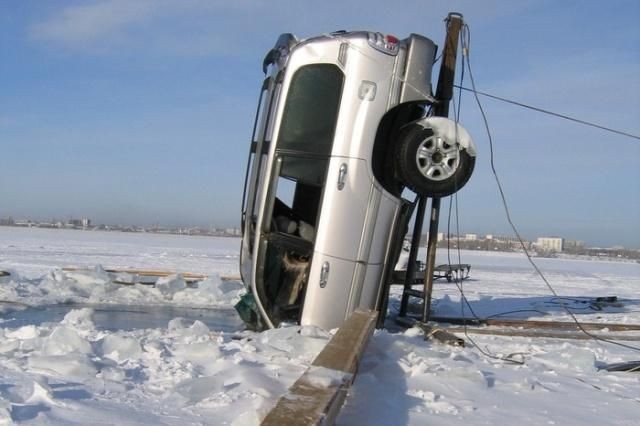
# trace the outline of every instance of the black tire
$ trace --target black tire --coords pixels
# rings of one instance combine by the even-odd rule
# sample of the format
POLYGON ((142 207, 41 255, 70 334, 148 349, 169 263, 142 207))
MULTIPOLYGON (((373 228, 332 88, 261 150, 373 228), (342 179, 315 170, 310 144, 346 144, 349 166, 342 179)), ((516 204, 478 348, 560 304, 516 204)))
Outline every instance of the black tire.
POLYGON ((402 184, 413 190, 417 194, 424 196, 438 198, 446 197, 460 190, 467 182, 471 176, 475 165, 475 158, 468 154, 466 150, 448 144, 441 139, 435 138, 432 130, 411 122, 401 129, 395 148, 395 164, 397 175, 402 184))

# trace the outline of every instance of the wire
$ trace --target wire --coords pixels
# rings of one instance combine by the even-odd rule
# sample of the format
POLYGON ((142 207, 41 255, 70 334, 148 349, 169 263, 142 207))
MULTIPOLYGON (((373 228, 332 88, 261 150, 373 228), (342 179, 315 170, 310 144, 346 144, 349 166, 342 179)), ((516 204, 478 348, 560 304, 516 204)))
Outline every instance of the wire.
MULTIPOLYGON (((461 297, 460 301, 461 315, 463 319, 463 328, 466 339, 472 343, 480 353, 486 357, 503 362, 507 362, 519 365, 524 365, 524 354, 520 353, 512 353, 505 356, 499 356, 492 353, 487 346, 484 351, 468 333, 465 309, 465 304, 467 305, 472 315, 478 320, 480 319, 473 309, 464 292, 463 279, 459 279, 457 271, 453 276, 455 285, 460 293, 461 297), (518 359, 517 356, 523 357, 518 359)), ((452 267, 451 262, 450 245, 452 206, 453 201, 455 196, 455 209, 456 229, 458 264, 461 264, 460 235, 459 219, 458 200, 457 194, 458 190, 456 181, 454 179, 454 195, 450 196, 449 201, 449 205, 447 227, 447 255, 448 265, 451 271, 452 267)), ((458 123, 460 118, 460 114, 462 99, 462 92, 459 90, 457 106, 455 97, 452 98, 454 112, 456 144, 458 145, 458 123)), ((462 63, 460 79, 460 85, 462 85, 464 80, 464 75, 465 54, 461 59, 462 63)), ((460 37, 461 48, 464 46, 460 37)))
POLYGON ((598 305, 594 298, 586 298, 564 297, 555 297, 544 303, 544 304, 555 306, 560 305, 568 308, 574 310, 588 310, 601 311, 602 307, 598 305), (569 301, 575 305, 579 304, 583 306, 578 307, 574 306, 569 306, 569 303, 561 301, 563 300, 569 301))
MULTIPOLYGON (((495 167, 493 145, 493 141, 487 118, 478 95, 472 70, 469 52, 470 42, 470 31, 468 25, 464 24, 462 30, 461 38, 463 45, 463 55, 467 56, 466 63, 472 87, 473 94, 482 116, 489 143, 490 153, 490 161, 491 169, 499 191, 504 209, 507 219, 521 246, 529 262, 554 296, 559 297, 557 293, 545 276, 531 257, 520 234, 511 218, 510 212, 502 186, 495 167)), ((636 351, 640 351, 640 347, 630 345, 603 338, 595 335, 587 331, 581 324, 573 312, 566 306, 563 303, 562 306, 582 332, 594 340, 605 342, 636 351)))
MULTIPOLYGON (((461 313, 463 320, 463 328, 465 336, 476 348, 478 351, 486 357, 500 361, 507 362, 519 365, 524 365, 524 353, 512 353, 505 356, 494 355, 486 345, 484 351, 468 333, 466 317, 464 307, 465 303, 477 321, 480 319, 471 306, 464 292, 463 283, 462 279, 458 284, 458 278, 457 274, 454 276, 454 282, 458 289, 461 295, 461 313), (516 356, 522 356, 521 360, 514 358, 516 356)), ((451 198, 452 200, 455 196, 455 207, 456 229, 458 262, 460 265, 461 261, 459 222, 458 199, 457 190, 451 198)), ((451 266, 450 259, 449 257, 449 266, 451 266)))
MULTIPOLYGON (((461 298, 461 311, 462 317, 466 319, 465 317, 463 301, 468 307, 475 319, 480 319, 473 309, 465 295, 461 279, 459 284, 457 272, 454 276, 454 283, 460 292, 461 298)), ((447 227, 447 255, 448 265, 450 269, 452 268, 450 250, 451 252, 450 242, 451 228, 452 206, 454 197, 453 195, 449 197, 449 205, 447 227)), ((456 145, 458 143, 458 126, 460 115, 462 95, 460 90, 458 93, 458 102, 456 103, 455 97, 452 98, 454 113, 456 145)), ((456 228, 457 242, 458 264, 462 264, 461 259, 459 233, 459 219, 457 197, 458 188, 457 187, 457 181, 454 180, 455 207, 456 215, 456 228)), ((462 85, 464 78, 464 56, 462 56, 462 63, 460 79, 460 85, 462 85)))
MULTIPOLYGON (((453 274, 454 282, 461 296, 461 303, 464 302, 468 307, 471 313, 476 320, 480 320, 479 316, 475 312, 467 298, 464 292, 462 281, 458 282, 458 273, 453 274)), ((450 199, 448 217, 447 232, 447 236, 451 235, 450 228, 452 212, 452 205, 453 195, 450 199)), ((447 237, 447 255, 448 265, 451 270, 452 267, 450 251, 450 238, 447 237)), ((461 264, 461 258, 459 248, 460 244, 458 240, 458 263, 461 264)), ((461 308, 461 314, 464 320, 466 317, 464 310, 464 305, 461 308)), ((456 208, 457 206, 457 198, 456 200, 456 208)), ((456 213, 457 216, 457 210, 456 213)))
POLYGON ((453 85, 458 89, 474 93, 500 101, 535 111, 571 121, 577 123, 613 133, 631 138, 640 140, 640 136, 630 133, 601 125, 591 122, 548 110, 498 96, 459 85, 453 85))
POLYGON ((548 315, 548 313, 546 312, 535 309, 521 309, 517 310, 507 311, 490 315, 485 318, 488 319, 495 318, 497 317, 509 314, 527 312, 534 312, 538 313, 542 315, 548 315))

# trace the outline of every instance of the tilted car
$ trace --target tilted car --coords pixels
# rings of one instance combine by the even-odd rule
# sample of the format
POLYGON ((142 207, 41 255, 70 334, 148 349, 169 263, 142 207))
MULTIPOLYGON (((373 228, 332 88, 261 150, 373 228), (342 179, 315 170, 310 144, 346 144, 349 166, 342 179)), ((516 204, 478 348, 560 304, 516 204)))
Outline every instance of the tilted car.
POLYGON ((431 91, 431 73, 437 49, 431 40, 416 34, 400 40, 390 35, 364 31, 348 32, 342 31, 298 41, 292 34, 282 34, 262 64, 266 77, 262 86, 247 168, 242 207, 242 242, 240 266, 242 279, 249 291, 236 306, 245 321, 254 330, 275 327, 284 322, 311 324, 328 329, 338 327, 356 308, 379 309, 383 289, 397 259, 415 203, 402 198, 405 187, 422 196, 445 197, 461 189, 472 175, 477 150, 467 132, 459 125, 445 118, 430 116, 431 107, 437 102, 431 91))

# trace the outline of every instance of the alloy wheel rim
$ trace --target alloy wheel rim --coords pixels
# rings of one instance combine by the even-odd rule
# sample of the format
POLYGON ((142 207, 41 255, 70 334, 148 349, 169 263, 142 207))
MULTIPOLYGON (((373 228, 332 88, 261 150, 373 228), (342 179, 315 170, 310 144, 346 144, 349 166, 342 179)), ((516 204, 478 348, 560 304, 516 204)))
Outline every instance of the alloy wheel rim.
POLYGON ((430 180, 437 181, 442 181, 454 175, 460 164, 460 153, 457 145, 449 143, 442 138, 435 135, 431 135, 420 143, 417 151, 416 162, 419 171, 422 175, 430 180))

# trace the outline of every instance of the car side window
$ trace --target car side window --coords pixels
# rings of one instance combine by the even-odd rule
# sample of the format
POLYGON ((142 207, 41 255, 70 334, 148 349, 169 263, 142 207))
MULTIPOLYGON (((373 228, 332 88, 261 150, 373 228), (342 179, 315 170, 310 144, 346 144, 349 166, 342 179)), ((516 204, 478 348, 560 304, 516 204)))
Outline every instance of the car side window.
POLYGON ((337 121, 344 78, 344 73, 334 64, 312 64, 299 68, 292 78, 288 92, 278 140, 278 150, 312 154, 326 156, 330 155, 337 121))

